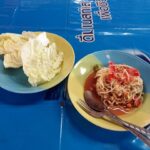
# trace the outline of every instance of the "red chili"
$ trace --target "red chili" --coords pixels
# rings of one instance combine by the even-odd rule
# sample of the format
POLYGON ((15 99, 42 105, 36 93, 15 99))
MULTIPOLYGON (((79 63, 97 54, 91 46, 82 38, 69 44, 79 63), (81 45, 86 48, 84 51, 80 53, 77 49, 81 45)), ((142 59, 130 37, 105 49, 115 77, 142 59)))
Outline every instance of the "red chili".
POLYGON ((109 67, 111 65, 115 65, 115 63, 111 61, 109 63, 109 67))
POLYGON ((135 99, 134 101, 134 105, 135 107, 139 107, 141 104, 141 100, 139 99, 135 99))
POLYGON ((128 107, 126 108, 131 108, 132 106, 131 102, 130 104, 129 102, 126 106, 128 107))

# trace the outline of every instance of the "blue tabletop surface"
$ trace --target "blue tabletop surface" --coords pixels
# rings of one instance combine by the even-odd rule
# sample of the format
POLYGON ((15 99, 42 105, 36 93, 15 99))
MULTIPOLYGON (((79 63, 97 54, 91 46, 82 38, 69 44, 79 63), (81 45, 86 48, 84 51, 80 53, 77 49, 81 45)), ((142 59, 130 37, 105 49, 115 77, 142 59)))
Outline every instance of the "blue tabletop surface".
MULTIPOLYGON (((39 0, 0 0, 0 33, 9 32, 21 33, 23 31, 45 31, 55 33, 67 39, 72 45, 74 49, 76 58, 76 62, 81 58, 87 54, 95 51, 108 49, 119 50, 126 50, 133 54, 137 54, 146 60, 146 57, 140 52, 150 53, 150 46, 149 42, 150 38, 150 0, 128 0, 124 1, 116 0, 39 0), (86 10, 89 18, 90 24, 86 23, 83 13, 85 9, 85 5, 87 5, 86 10), (98 14, 105 8, 107 8, 107 12, 102 16, 98 14), (88 38, 83 41, 83 37, 88 38), (100 5, 102 1, 104 5, 100 5)), ((128 132, 116 132, 107 130, 97 127, 90 123, 82 117, 79 114, 74 108, 66 95, 66 85, 67 79, 59 85, 47 91, 45 98, 31 101, 22 99, 18 100, 15 96, 5 101, 1 94, 3 90, 0 88, 0 150, 71 150, 81 149, 92 150, 100 149, 105 150, 130 150, 134 149, 139 150, 149 150, 149 148, 140 140, 128 132)))

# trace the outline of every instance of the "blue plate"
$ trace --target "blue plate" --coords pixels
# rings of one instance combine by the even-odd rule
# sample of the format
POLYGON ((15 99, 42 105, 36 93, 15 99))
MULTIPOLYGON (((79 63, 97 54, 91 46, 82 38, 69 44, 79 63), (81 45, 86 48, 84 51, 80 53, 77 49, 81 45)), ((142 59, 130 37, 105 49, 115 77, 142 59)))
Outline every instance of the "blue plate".
MULTIPOLYGON (((61 70, 52 80, 39 85, 40 86, 34 87, 33 87, 28 83, 28 79, 24 73, 22 68, 16 69, 5 69, 3 65, 3 59, 1 56, 0 63, 0 87, 12 92, 17 93, 35 93, 39 92, 44 91, 51 88, 55 86, 65 79, 72 69, 72 68, 74 64, 75 57, 74 55, 74 51, 72 47, 70 44, 68 44, 70 43, 60 36, 56 34, 50 33, 47 32, 47 36, 49 40, 55 42, 58 50, 59 51, 63 52, 64 56, 63 54, 64 59, 61 68, 61 70)), ((40 32, 36 32, 37 36, 40 32)))

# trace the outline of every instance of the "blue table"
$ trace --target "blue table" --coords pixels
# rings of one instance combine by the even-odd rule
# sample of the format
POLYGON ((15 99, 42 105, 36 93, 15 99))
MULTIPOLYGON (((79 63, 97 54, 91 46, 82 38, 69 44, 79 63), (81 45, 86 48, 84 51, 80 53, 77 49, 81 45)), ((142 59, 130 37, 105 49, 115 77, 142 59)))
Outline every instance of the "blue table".
MULTIPOLYGON (((100 50, 112 49, 117 50, 127 50, 134 54, 139 50, 146 53, 150 53, 150 47, 149 43, 150 35, 150 1, 148 0, 141 1, 137 0, 128 0, 124 1, 114 0, 86 0, 84 1, 78 0, 14 0, 0 0, 0 33, 9 32, 21 33, 23 31, 45 31, 58 34, 65 38, 71 43, 74 48, 77 61, 84 56, 89 53, 100 50)), ((5 101, 0 97, 0 150, 59 150, 73 150, 78 149, 95 150, 99 149, 106 150, 130 150, 134 149, 139 150, 148 150, 150 149, 139 140, 128 132, 115 132, 99 128, 90 123, 80 116, 78 112, 74 108, 64 93, 66 90, 66 80, 54 88, 50 89, 44 99, 36 101, 17 101, 14 96, 11 100, 5 101)))

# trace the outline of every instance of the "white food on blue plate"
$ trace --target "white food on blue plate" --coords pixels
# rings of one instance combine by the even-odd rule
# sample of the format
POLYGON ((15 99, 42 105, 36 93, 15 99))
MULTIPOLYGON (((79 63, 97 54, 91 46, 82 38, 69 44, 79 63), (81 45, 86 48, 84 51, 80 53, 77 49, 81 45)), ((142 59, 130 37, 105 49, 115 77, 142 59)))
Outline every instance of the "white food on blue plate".
POLYGON ((3 63, 5 68, 16 68, 23 67, 23 70, 28 79, 29 82, 33 87, 51 80, 59 73, 61 69, 61 65, 63 61, 63 52, 59 52, 55 42, 49 40, 46 34, 46 32, 42 32, 38 34, 34 32, 22 32, 22 34, 5 33, 0 35, 0 55, 4 55, 4 59, 3 63))
POLYGON ((4 55, 4 67, 7 68, 18 68, 22 66, 22 63, 20 54, 20 50, 23 45, 27 40, 27 39, 18 34, 9 33, 5 33, 0 35, 0 55, 4 55))
POLYGON ((61 66, 63 59, 63 53, 57 51, 57 48, 55 43, 50 43, 50 42, 46 36, 46 34, 41 33, 38 37, 34 38, 30 38, 28 42, 22 47, 21 52, 21 57, 23 65, 23 70, 26 75, 28 78, 29 83, 33 86, 36 86, 45 82, 49 81, 55 77, 60 71, 61 70, 61 66))

